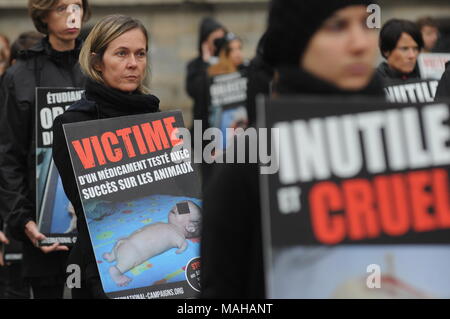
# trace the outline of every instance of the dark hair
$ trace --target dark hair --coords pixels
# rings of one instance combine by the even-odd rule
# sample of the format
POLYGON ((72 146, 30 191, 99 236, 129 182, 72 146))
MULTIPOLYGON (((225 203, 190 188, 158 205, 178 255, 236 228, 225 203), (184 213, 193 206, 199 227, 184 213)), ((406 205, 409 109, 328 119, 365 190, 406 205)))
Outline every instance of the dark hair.
POLYGON ((287 66, 290 67, 298 67, 300 59, 303 55, 311 39, 314 35, 321 27, 325 21, 337 11, 353 5, 361 5, 366 6, 376 3, 376 0, 329 0, 325 1, 311 0, 271 0, 269 8, 268 24, 266 32, 266 38, 264 42, 263 55, 265 62, 273 67, 287 66))
POLYGON ((379 46, 381 53, 384 58, 387 58, 386 53, 390 52, 395 49, 400 38, 403 33, 406 33, 412 37, 419 47, 419 50, 423 48, 424 44, 421 32, 419 28, 416 24, 409 20, 391 19, 385 23, 380 32, 379 46))
MULTIPOLYGON (((45 19, 50 11, 58 4, 59 0, 29 0, 28 4, 28 8, 29 14, 37 30, 42 33, 48 34, 48 29, 47 24, 42 21, 45 19)), ((90 18, 91 12, 88 0, 82 0, 83 14, 83 21, 87 21, 90 18)))
POLYGON ((427 26, 437 28, 439 28, 439 25, 437 21, 430 17, 423 17, 419 19, 418 19, 416 23, 421 31, 423 27, 427 26))
POLYGON ((221 50, 225 49, 226 51, 226 55, 230 54, 230 49, 229 44, 230 46, 231 41, 238 40, 241 42, 243 41, 233 33, 231 32, 227 32, 224 37, 220 38, 214 40, 214 44, 215 48, 214 56, 219 56, 221 50))
POLYGON ((40 41, 44 36, 44 35, 38 32, 34 31, 28 31, 20 34, 18 38, 15 40, 11 46, 10 63, 11 64, 13 60, 17 59, 20 51, 26 50, 30 48, 40 41))

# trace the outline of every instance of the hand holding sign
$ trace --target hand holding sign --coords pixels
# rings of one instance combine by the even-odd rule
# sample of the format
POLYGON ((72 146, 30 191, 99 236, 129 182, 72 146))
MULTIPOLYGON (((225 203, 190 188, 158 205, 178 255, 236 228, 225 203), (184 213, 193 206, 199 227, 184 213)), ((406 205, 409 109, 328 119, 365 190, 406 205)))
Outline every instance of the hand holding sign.
MULTIPOLYGON (((9 244, 9 241, 5 235, 1 230, 0 233, 0 243, 5 244, 9 244)), ((4 266, 4 262, 3 253, 4 252, 0 251, 0 266, 4 266)))
POLYGON ((69 250, 67 246, 60 245, 59 243, 54 243, 53 245, 45 247, 39 247, 39 241, 45 240, 46 236, 44 234, 40 233, 36 224, 34 221, 29 221, 25 226, 25 233, 30 240, 33 244, 35 246, 40 248, 42 252, 47 253, 45 254, 55 251, 67 251, 69 250))

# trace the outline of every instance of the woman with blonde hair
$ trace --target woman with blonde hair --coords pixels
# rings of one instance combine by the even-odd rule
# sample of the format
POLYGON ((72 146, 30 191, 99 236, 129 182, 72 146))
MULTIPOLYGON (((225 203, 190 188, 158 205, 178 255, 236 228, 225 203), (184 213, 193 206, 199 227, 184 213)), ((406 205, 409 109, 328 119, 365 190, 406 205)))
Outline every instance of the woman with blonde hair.
POLYGON ((69 151, 67 147, 62 124, 137 114, 159 112, 159 102, 158 98, 148 93, 148 89, 144 85, 147 67, 148 37, 147 30, 139 20, 124 15, 111 15, 102 19, 96 24, 87 38, 80 53, 80 65, 88 79, 85 88, 85 94, 81 100, 74 104, 63 114, 55 119, 53 130, 53 157, 61 177, 66 194, 75 209, 77 219, 78 239, 69 257, 69 264, 78 264, 81 268, 81 287, 72 289, 72 298, 105 298, 100 279, 77 186, 70 160, 69 151))

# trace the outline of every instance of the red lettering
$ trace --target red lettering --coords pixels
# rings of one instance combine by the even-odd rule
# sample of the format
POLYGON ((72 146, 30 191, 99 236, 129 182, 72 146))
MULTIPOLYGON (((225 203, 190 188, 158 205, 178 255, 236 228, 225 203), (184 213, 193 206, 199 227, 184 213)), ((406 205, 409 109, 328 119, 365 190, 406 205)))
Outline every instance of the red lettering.
POLYGON ((408 232, 410 225, 410 218, 408 212, 407 197, 404 178, 400 175, 395 175, 391 176, 379 176, 375 178, 374 183, 377 195, 378 209, 379 209, 381 226, 385 233, 392 236, 399 236, 408 232))
POLYGON ((178 133, 178 128, 174 128, 172 124, 176 121, 174 117, 172 115, 171 117, 165 118, 163 120, 167 130, 168 135, 171 141, 172 146, 175 146, 182 143, 183 141, 180 139, 176 138, 176 134, 178 133))
POLYGON ((87 169, 95 167, 95 163, 93 154, 92 149, 89 138, 83 138, 82 141, 82 145, 79 140, 75 140, 71 142, 85 170, 86 169, 87 169))
POLYGON ((117 137, 114 133, 110 132, 107 132, 102 135, 101 140, 105 154, 108 160, 112 162, 117 162, 121 160, 123 156, 122 150, 119 148, 115 148, 113 152, 111 145, 115 145, 119 143, 117 137))
POLYGON ((106 160, 101 146, 99 140, 97 136, 92 136, 91 138, 90 136, 91 143, 94 149, 99 165, 103 165, 106 164, 106 160))
POLYGON ((151 127, 150 123, 145 123, 141 125, 142 130, 144 134, 145 139, 150 152, 154 152, 156 150, 162 150, 164 145, 164 148, 168 148, 170 147, 161 121, 153 121, 151 127), (156 149, 154 148, 156 144, 156 149))
POLYGON ((132 131, 130 127, 122 129, 116 131, 116 134, 121 137, 124 142, 126 150, 130 158, 135 157, 136 155, 134 148, 129 135, 133 132, 132 131))
POLYGON ((425 171, 418 171, 416 172, 411 172, 408 176, 409 183, 410 189, 412 210, 413 214, 413 226, 416 232, 422 232, 429 231, 435 229, 437 225, 432 215, 429 214, 429 210, 433 203, 433 198, 432 194, 424 189, 431 186, 431 178, 429 172, 425 171))
POLYGON ((356 179, 343 182, 343 190, 345 203, 348 216, 349 236, 350 240, 360 240, 364 238, 374 238, 380 236, 380 230, 379 223, 377 219, 377 214, 374 207, 374 203, 373 192, 369 181, 361 179, 356 179))
POLYGON ((341 215, 331 215, 329 212, 343 210, 343 205, 342 198, 338 186, 330 182, 322 182, 315 185, 310 192, 309 199, 311 210, 311 218, 313 230, 318 240, 326 244, 337 244, 345 238, 346 231, 344 217, 341 215))
POLYGON ((439 225, 443 228, 450 228, 450 198, 449 185, 448 172, 442 169, 437 169, 432 172, 433 187, 435 196, 435 212, 439 225))
POLYGON ((144 155, 148 153, 148 151, 142 136, 139 126, 136 125, 132 127, 133 133, 137 143, 140 153, 140 154, 144 155))

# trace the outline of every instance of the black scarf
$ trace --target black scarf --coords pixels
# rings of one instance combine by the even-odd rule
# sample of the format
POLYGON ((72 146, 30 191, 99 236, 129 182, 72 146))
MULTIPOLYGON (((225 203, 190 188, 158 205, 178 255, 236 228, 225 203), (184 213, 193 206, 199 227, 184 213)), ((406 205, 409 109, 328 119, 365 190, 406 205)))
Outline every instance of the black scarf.
POLYGON ((71 69, 78 61, 78 60, 82 45, 82 41, 80 39, 76 39, 75 46, 74 50, 62 51, 58 51, 53 49, 49 41, 48 37, 42 38, 42 45, 46 53, 53 62, 60 67, 62 67, 71 69))
POLYGON ((388 80, 403 80, 418 79, 421 77, 417 62, 415 68, 411 73, 403 73, 399 71, 392 69, 386 62, 382 62, 376 71, 384 78, 388 80))
POLYGON ((115 117, 129 115, 148 113, 159 112, 159 100, 156 96, 149 94, 143 94, 137 91, 127 93, 104 85, 95 81, 87 79, 85 94, 87 99, 95 102, 98 108, 99 116, 101 118, 115 117))
POLYGON ((375 75, 367 86, 360 90, 353 91, 341 89, 330 83, 322 80, 303 70, 298 68, 280 68, 278 80, 274 85, 274 91, 279 94, 284 95, 294 94, 331 95, 364 95, 384 97, 382 81, 379 76, 375 75))

